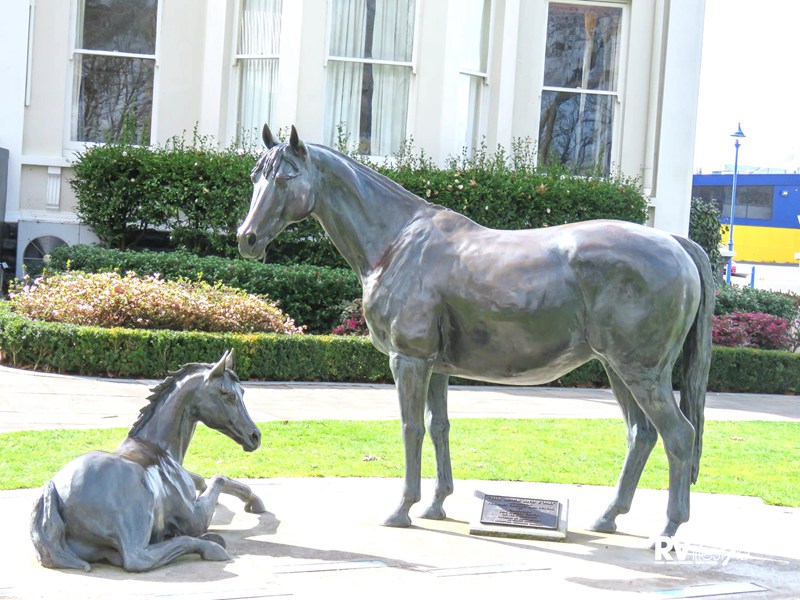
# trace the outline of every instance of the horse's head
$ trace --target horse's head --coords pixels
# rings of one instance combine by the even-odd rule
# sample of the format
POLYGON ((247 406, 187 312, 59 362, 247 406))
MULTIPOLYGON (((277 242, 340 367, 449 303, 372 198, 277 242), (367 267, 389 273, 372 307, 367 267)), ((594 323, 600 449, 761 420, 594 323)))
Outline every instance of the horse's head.
POLYGON ((314 208, 314 196, 307 148, 300 139, 293 125, 289 144, 277 142, 266 123, 261 131, 266 150, 259 159, 251 174, 254 189, 248 214, 238 230, 238 245, 241 255, 246 258, 262 258, 270 241, 288 225, 305 219, 314 208))
POLYGON ((220 360, 205 373, 203 382, 195 395, 195 417, 209 427, 223 433, 242 446, 245 451, 252 452, 260 446, 260 432, 251 419, 243 402, 243 390, 234 371, 234 351, 230 350, 224 354, 220 360))

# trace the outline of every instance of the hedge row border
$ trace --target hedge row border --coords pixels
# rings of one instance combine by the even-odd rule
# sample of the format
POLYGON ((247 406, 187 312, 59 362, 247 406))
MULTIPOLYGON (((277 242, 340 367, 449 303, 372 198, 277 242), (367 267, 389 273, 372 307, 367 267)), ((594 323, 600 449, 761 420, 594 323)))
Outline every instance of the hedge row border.
MULTIPOLYGON (((188 332, 92 327, 32 320, 16 314, 7 302, 0 305, 0 348, 5 363, 12 366, 65 374, 158 379, 187 362, 214 362, 226 349, 235 348, 237 358, 237 372, 243 380, 392 383, 387 358, 376 350, 365 336, 249 334, 188 332)), ((800 353, 742 348, 714 347, 708 391, 749 393, 800 394, 800 353)), ((592 361, 548 385, 571 387, 608 387, 601 363, 592 361)), ((677 365, 672 381, 678 389, 679 371, 677 365)), ((453 383, 475 383, 454 378, 453 383)))

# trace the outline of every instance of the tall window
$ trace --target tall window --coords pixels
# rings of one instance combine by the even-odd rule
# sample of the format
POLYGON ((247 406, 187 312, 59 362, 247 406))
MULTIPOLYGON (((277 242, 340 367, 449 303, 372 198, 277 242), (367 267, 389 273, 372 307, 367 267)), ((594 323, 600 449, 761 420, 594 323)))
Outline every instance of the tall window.
POLYGON ((148 144, 150 137, 152 114, 156 40, 157 0, 80 0, 79 5, 74 59, 74 87, 71 138, 76 141, 102 142, 119 140, 124 135, 128 140, 148 144))
POLYGON ((544 77, 542 92, 538 151, 540 162, 558 161, 580 174, 606 173, 610 171, 615 108, 618 99, 619 49, 621 31, 622 7, 610 5, 550 3, 548 15, 544 77))
POLYGON ((480 130, 480 118, 484 99, 483 89, 487 79, 489 34, 492 0, 464 0, 460 8, 464 15, 464 27, 460 36, 461 47, 460 70, 458 85, 458 104, 456 108, 456 122, 459 150, 464 147, 470 156, 479 143, 480 130))
POLYGON ((257 143, 262 125, 266 122, 273 124, 277 86, 281 24, 282 0, 243 0, 241 9, 236 58, 238 69, 238 103, 236 127, 236 135, 245 143, 257 143))
POLYGON ((415 0, 332 0, 330 7, 330 19, 324 135, 327 144, 335 146, 340 125, 351 142, 357 142, 359 152, 366 155, 386 156, 397 151, 406 135, 409 90, 412 71, 412 59, 415 18, 415 0))

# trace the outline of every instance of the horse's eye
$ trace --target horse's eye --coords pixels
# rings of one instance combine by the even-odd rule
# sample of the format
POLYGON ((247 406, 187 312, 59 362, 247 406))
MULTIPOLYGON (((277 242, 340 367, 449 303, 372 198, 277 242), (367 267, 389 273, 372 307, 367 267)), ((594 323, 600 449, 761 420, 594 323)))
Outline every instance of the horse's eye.
POLYGON ((287 161, 283 161, 281 165, 276 174, 276 178, 282 180, 287 180, 295 177, 299 174, 299 170, 291 163, 287 161))

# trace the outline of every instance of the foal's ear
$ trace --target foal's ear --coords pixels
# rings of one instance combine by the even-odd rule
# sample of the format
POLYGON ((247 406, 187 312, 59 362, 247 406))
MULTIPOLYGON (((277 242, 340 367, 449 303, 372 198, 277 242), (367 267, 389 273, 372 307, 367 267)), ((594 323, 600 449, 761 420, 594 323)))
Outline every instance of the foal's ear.
POLYGON ((262 129, 262 139, 264 144, 267 149, 270 149, 275 146, 279 144, 279 141, 275 138, 266 122, 262 129))
POLYGON ((226 369, 233 370, 235 369, 235 349, 231 348, 228 352, 226 356, 225 365, 226 369))
POLYGON ((212 368, 206 375, 206 380, 210 380, 216 378, 222 377, 226 371, 226 364, 229 357, 231 351, 226 351, 221 358, 212 368))
POLYGON ((290 146, 295 152, 299 156, 305 158, 307 155, 307 149, 304 143, 300 139, 296 129, 294 125, 292 125, 290 140, 290 146))

